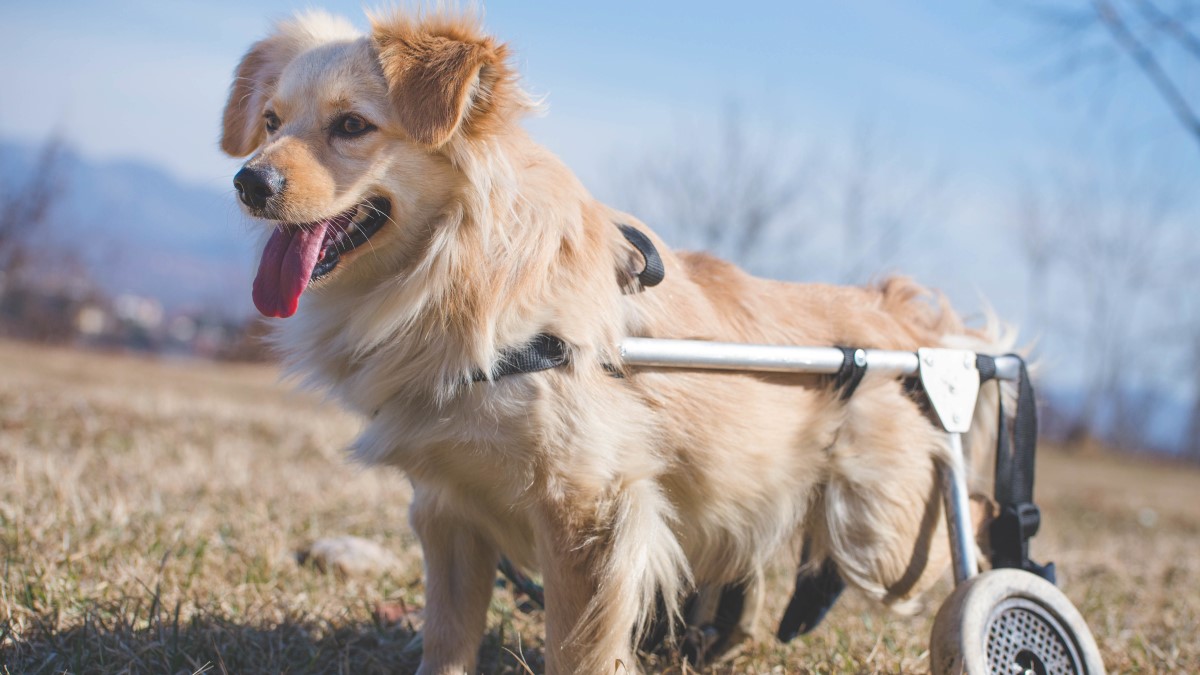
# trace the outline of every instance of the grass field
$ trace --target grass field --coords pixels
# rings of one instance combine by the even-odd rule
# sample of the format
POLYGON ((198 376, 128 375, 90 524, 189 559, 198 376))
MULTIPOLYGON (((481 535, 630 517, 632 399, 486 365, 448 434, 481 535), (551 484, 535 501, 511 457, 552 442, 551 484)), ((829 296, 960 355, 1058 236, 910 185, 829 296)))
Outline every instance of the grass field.
MULTIPOLYGON (((340 451, 356 432, 355 420, 312 398, 288 392, 270 367, 157 362, 123 356, 104 356, 0 342, 0 673, 122 672, 337 673, 412 672, 420 656, 409 648, 423 603, 419 550, 406 524, 407 485, 395 471, 357 469, 344 462, 340 451), (379 542, 398 556, 399 564, 379 575, 344 577, 297 564, 294 552, 318 537, 352 534, 379 542)), ((1111 672, 1200 672, 1200 472, 1191 467, 1095 454, 1068 456, 1047 451, 1041 456, 1038 492, 1045 524, 1035 543, 1034 558, 1058 562, 1061 586, 1091 624, 1111 672)), ((785 646, 764 638, 718 672, 924 672, 929 668, 926 644, 933 613, 949 586, 944 582, 923 614, 908 619, 875 611, 858 597, 845 597, 816 632, 785 646)), ((496 591, 481 660, 482 673, 540 671, 540 616, 518 611, 508 590, 496 591)), ((776 617, 786 599, 781 580, 768 612, 776 617)))

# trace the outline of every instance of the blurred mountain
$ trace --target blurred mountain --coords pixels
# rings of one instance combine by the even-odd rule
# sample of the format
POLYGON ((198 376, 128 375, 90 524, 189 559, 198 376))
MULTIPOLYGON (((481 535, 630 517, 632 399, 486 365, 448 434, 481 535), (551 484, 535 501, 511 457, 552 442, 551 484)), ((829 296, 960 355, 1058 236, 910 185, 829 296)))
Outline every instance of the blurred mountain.
MULTIPOLYGON (((230 316, 242 316, 254 311, 249 297, 257 252, 252 229, 237 207, 231 190, 185 184, 160 167, 134 161, 96 161, 83 157, 69 147, 64 147, 57 167, 61 186, 46 227, 37 234, 35 246, 48 262, 66 255, 78 256, 101 289, 113 295, 126 293, 155 298, 167 309, 202 308, 230 316)), ((40 146, 0 139, 0 191, 22 190, 42 150, 40 146)))

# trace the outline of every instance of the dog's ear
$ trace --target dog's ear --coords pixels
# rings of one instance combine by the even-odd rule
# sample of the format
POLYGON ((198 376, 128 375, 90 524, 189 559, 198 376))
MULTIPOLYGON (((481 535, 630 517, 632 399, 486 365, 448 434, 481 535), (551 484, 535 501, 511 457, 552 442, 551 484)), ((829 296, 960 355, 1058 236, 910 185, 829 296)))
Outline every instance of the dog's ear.
POLYGON ((378 56, 400 123, 412 139, 433 149, 442 146, 464 127, 481 131, 488 121, 499 121, 513 77, 506 64, 507 48, 488 37, 482 36, 470 21, 436 17, 419 25, 398 18, 373 19, 373 37, 378 56))
POLYGON ((346 20, 321 12, 307 12, 278 24, 273 34, 255 43, 245 55, 237 68, 223 115, 223 126, 220 145, 223 151, 234 157, 246 156, 259 146, 265 137, 264 106, 273 93, 279 78, 287 64, 302 52, 327 42, 356 39, 360 35, 346 20))
POLYGON ((254 44, 238 65, 223 115, 223 126, 220 144, 223 151, 233 157, 242 157, 251 153, 262 141, 265 135, 265 129, 262 117, 266 100, 288 59, 280 58, 281 45, 276 36, 259 41, 254 44))

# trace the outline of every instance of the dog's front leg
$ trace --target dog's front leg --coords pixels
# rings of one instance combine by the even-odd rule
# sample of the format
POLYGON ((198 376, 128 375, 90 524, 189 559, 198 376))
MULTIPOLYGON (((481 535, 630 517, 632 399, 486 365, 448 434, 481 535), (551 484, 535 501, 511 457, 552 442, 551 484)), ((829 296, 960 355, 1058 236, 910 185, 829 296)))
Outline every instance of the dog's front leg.
POLYGON ((634 673, 635 665, 632 660, 631 642, 635 617, 621 608, 629 600, 618 596, 612 604, 606 603, 615 589, 603 589, 607 568, 612 565, 610 545, 602 541, 581 542, 578 533, 563 531, 560 524, 553 533, 543 530, 551 544, 545 547, 540 556, 545 586, 546 645, 545 650, 546 672, 550 675, 582 675, 586 673, 634 673), (618 663, 624 664, 625 670, 619 670, 618 663))
POLYGON ((421 542, 424 554, 426 601, 422 659, 418 675, 473 673, 486 624, 486 612, 491 596, 499 554, 498 549, 470 523, 438 507, 433 500, 418 490, 410 510, 411 523, 421 542))
POLYGON ((640 671, 633 649, 635 634, 652 613, 657 590, 669 599, 678 597, 686 576, 683 554, 666 520, 668 505, 651 481, 638 481, 623 488, 617 496, 584 503, 544 505, 538 519, 538 551, 545 582, 546 618, 546 672, 559 675, 633 673, 640 671))

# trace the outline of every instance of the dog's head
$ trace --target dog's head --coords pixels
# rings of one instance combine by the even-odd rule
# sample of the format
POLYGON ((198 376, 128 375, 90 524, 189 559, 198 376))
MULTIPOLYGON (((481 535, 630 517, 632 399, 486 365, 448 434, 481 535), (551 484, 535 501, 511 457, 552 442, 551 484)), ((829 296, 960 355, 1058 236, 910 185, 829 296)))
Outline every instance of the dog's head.
POLYGON ((273 34, 253 45, 238 66, 224 113, 221 148, 233 157, 251 156, 233 180, 239 198, 250 215, 270 221, 273 230, 265 246, 253 292, 255 304, 265 316, 286 317, 295 313, 301 293, 314 284, 336 283, 371 252, 380 255, 403 239, 403 228, 427 222, 452 199, 458 179, 452 156, 456 144, 496 133, 512 123, 521 104, 512 72, 505 63, 506 48, 482 34, 471 18, 433 16, 415 20, 398 16, 372 17, 372 34, 363 36, 343 20, 320 13, 309 13, 279 24, 273 34))

